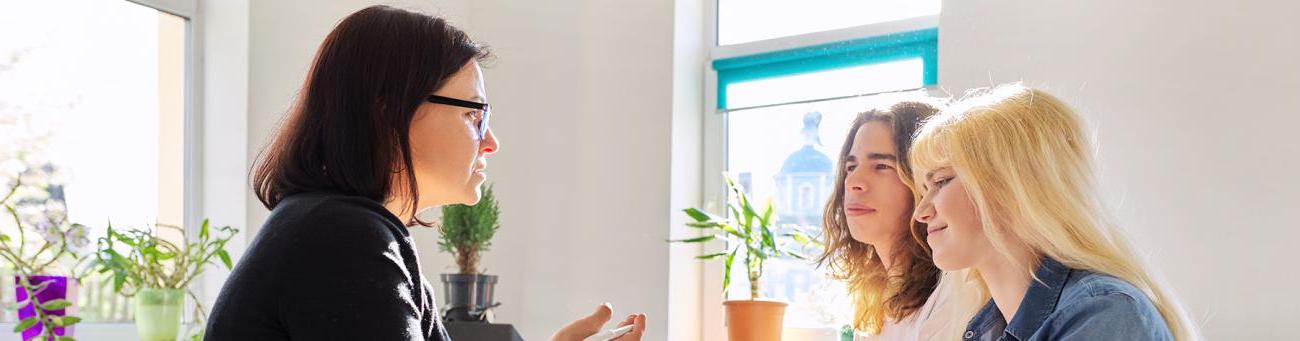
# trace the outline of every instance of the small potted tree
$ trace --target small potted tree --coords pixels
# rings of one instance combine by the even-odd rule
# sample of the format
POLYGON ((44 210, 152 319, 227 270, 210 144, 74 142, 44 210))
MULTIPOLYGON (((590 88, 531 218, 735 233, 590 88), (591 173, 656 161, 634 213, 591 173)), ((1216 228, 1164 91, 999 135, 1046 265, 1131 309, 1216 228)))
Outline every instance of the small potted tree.
POLYGON ((749 300, 726 300, 724 304, 727 324, 729 340, 765 341, 779 341, 782 336, 784 313, 787 302, 761 298, 759 287, 765 261, 770 258, 785 256, 806 259, 804 255, 788 248, 778 239, 792 239, 799 244, 810 245, 813 239, 798 230, 778 236, 772 229, 776 224, 775 214, 771 200, 767 200, 761 208, 755 208, 743 189, 728 176, 726 180, 729 192, 728 208, 730 216, 726 218, 716 216, 695 208, 690 208, 683 210, 691 219, 687 226, 708 231, 705 236, 669 241, 684 243, 702 243, 717 240, 726 241, 726 251, 703 255, 696 258, 706 260, 720 258, 724 260, 723 285, 724 299, 731 282, 732 265, 737 257, 742 257, 749 284, 749 300))
MULTIPOLYGON (((106 281, 112 280, 115 291, 132 298, 137 329, 142 341, 171 341, 177 339, 183 314, 185 295, 194 300, 196 324, 201 326, 207 313, 196 295, 188 285, 203 272, 205 266, 219 261, 228 269, 232 267, 232 261, 224 246, 239 230, 227 226, 216 229, 220 236, 215 236, 210 232, 209 222, 205 219, 202 224, 196 241, 180 245, 159 237, 153 231, 138 229, 116 230, 109 224, 106 236, 98 238, 98 250, 90 266, 101 273, 112 272, 106 281), (118 244, 126 246, 124 250, 119 248, 118 244)), ((177 229, 184 236, 184 229, 176 226, 157 224, 157 228, 177 229)), ((189 338, 196 340, 201 339, 202 331, 200 326, 189 338)))
POLYGON ((439 246, 441 251, 451 253, 454 257, 459 273, 440 275, 444 286, 446 303, 443 317, 448 321, 486 321, 486 311, 500 304, 493 302, 493 297, 497 276, 483 274, 479 266, 482 252, 487 251, 491 245, 491 240, 499 227, 498 219, 499 209, 492 186, 484 184, 480 201, 474 205, 447 205, 442 207, 439 246))

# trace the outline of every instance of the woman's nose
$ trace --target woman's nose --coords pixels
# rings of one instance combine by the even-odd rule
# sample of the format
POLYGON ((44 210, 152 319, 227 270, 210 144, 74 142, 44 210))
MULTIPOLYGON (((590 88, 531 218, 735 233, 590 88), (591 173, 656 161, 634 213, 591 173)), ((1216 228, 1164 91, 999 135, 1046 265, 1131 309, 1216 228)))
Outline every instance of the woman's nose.
POLYGON ((933 206, 928 198, 923 198, 918 204, 915 210, 913 215, 913 219, 919 222, 928 224, 933 218, 934 214, 933 206))
POLYGON ((483 141, 480 146, 484 154, 490 154, 494 153, 499 150, 499 142, 491 128, 488 128, 483 141))

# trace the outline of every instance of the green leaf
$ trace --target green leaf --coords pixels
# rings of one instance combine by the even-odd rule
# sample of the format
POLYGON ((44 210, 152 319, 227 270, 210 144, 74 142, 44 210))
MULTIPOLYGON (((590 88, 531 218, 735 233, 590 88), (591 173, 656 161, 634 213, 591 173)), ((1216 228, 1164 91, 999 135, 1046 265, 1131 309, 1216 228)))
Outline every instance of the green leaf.
POLYGON ((72 305, 70 301, 63 299, 57 299, 42 303, 41 308, 47 311, 52 311, 61 310, 66 308, 72 305))
POLYGON ((744 239, 748 238, 746 236, 742 234, 734 228, 729 225, 724 224, 719 227, 719 228, 727 232, 727 233, 743 239, 744 239))
MULTIPOLYGON (((733 204, 728 206, 732 214, 732 219, 738 219, 741 217, 740 210, 733 204)), ((747 239, 750 233, 748 225, 740 225, 741 228, 739 232, 743 232, 743 238, 747 239)))
POLYGON ((774 213, 773 201, 769 198, 765 204, 765 209, 763 214, 759 222, 764 226, 771 226, 771 219, 774 213))
POLYGON ((200 240, 205 240, 208 238, 209 234, 209 221, 208 219, 204 219, 201 225, 200 234, 200 240))
POLYGON ((72 337, 68 336, 59 336, 54 340, 59 341, 76 341, 76 339, 72 337))
POLYGON ((114 292, 120 292, 123 287, 126 280, 126 274, 123 272, 116 272, 113 278, 114 288, 114 292))
POLYGON ((807 257, 801 253, 793 251, 786 249, 788 250, 782 250, 783 253, 792 257, 802 260, 808 260, 808 257, 807 257))
POLYGON ((775 238, 770 228, 766 225, 762 225, 760 226, 762 241, 762 245, 769 250, 775 250, 776 248, 775 238))
POLYGON ((37 317, 30 317, 20 321, 19 323, 14 326, 13 332, 18 333, 28 329, 38 323, 39 321, 37 317))
POLYGON ((697 243, 709 241, 716 239, 716 236, 712 235, 706 236, 676 240, 669 240, 669 242, 694 243, 697 243))
POLYGON ((727 256, 725 260, 724 271, 724 278, 722 288, 724 294, 726 293, 730 283, 731 279, 731 270, 736 254, 739 250, 738 246, 737 248, 733 248, 731 252, 727 256))
POLYGON ((229 269, 232 268, 232 262, 230 257, 227 251, 223 249, 220 249, 215 252, 217 256, 221 259, 222 263, 229 269))
POLYGON ((118 241, 132 247, 136 247, 138 244, 127 236, 123 234, 113 234, 112 237, 118 241))
POLYGON ((725 256, 729 253, 723 252, 719 253, 712 254, 699 256, 696 257, 697 259, 706 260, 717 258, 718 257, 725 256))
POLYGON ((47 287, 55 281, 46 281, 38 284, 33 285, 30 289, 34 292, 38 292, 42 291, 47 287))
POLYGON ((74 316, 65 316, 61 318, 62 324, 58 325, 59 326, 69 326, 74 325, 82 321, 82 319, 78 317, 74 316))
POLYGON ((687 214, 697 222, 705 222, 713 219, 706 213, 694 208, 688 208, 683 211, 687 214))
POLYGON ((716 222, 708 221, 706 222, 691 222, 685 224, 689 227, 700 228, 718 228, 723 224, 716 222))
POLYGON ((748 248, 747 251, 752 255, 751 260, 758 261, 757 265, 761 267, 762 261, 767 259, 767 255, 759 250, 755 248, 748 248))
POLYGON ((820 249, 825 248, 821 241, 815 239, 806 233, 801 231, 797 231, 797 232, 785 234, 784 236, 789 237, 799 244, 806 247, 812 247, 820 249))
POLYGON ((749 200, 748 196, 738 190, 738 195, 739 199, 742 210, 747 220, 751 220, 759 216, 754 209, 750 200, 749 200))

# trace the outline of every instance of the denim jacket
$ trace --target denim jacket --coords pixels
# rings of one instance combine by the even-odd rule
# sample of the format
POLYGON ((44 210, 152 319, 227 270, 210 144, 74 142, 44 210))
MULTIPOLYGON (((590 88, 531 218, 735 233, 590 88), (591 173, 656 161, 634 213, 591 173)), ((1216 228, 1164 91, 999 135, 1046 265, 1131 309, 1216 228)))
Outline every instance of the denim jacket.
POLYGON ((1049 257, 1044 257, 1036 271, 1037 280, 1033 280, 1011 322, 1007 323, 992 299, 969 321, 962 340, 1015 340, 1019 341, 1042 340, 1174 340, 1172 334, 1158 310, 1144 293, 1131 284, 1114 277, 1089 271, 1069 268, 1049 257))

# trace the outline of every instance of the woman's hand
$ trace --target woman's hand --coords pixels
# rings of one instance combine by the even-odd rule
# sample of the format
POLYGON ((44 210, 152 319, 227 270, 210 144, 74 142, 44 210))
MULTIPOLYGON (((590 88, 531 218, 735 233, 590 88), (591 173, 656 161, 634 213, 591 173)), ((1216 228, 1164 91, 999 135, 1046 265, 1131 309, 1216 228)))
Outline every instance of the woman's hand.
MULTIPOLYGON (((601 331, 602 326, 609 321, 612 315, 612 308, 607 302, 597 307, 596 311, 590 315, 574 321, 557 331, 552 337, 551 341, 580 341, 601 331)), ((616 326, 634 325, 632 331, 614 340, 621 341, 639 341, 645 329, 646 318, 645 314, 633 314, 628 316, 616 326)))

